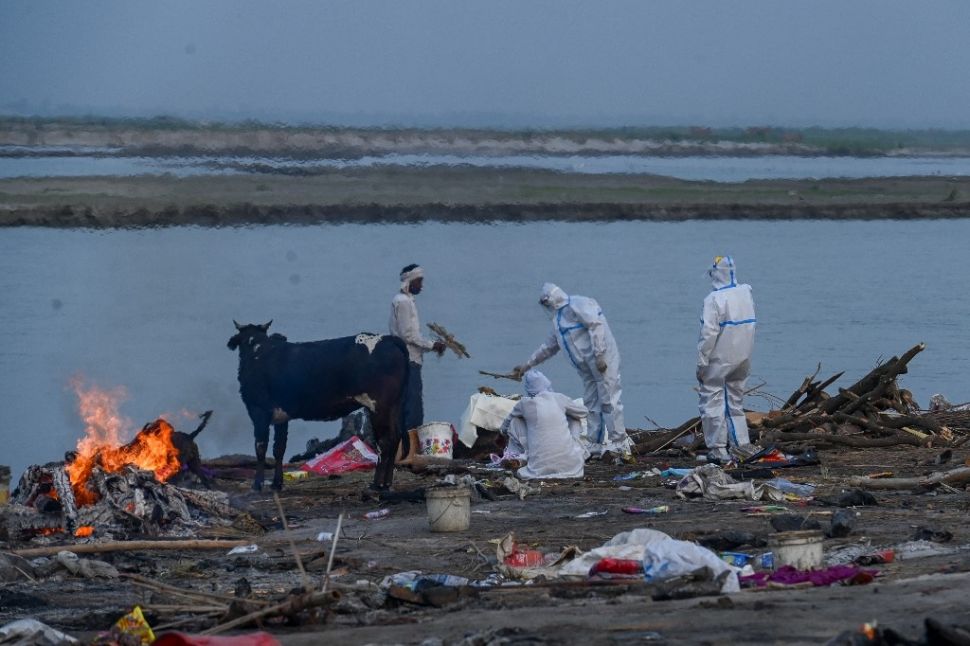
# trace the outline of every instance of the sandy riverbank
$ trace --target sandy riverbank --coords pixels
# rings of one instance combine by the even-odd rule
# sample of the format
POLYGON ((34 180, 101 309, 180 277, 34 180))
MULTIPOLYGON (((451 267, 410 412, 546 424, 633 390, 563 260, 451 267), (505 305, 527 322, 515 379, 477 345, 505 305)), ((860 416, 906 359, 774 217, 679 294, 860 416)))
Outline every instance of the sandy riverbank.
POLYGON ((0 180, 0 226, 92 227, 97 228, 185 225, 222 226, 257 224, 312 224, 345 222, 490 221, 523 222, 545 220, 578 221, 635 220, 674 221, 693 219, 890 219, 961 218, 970 216, 970 178, 890 178, 854 180, 752 181, 734 184, 686 181, 646 175, 591 175, 532 170, 461 168, 377 168, 348 170, 327 170, 301 177, 266 175, 187 177, 160 176, 15 179, 0 180))

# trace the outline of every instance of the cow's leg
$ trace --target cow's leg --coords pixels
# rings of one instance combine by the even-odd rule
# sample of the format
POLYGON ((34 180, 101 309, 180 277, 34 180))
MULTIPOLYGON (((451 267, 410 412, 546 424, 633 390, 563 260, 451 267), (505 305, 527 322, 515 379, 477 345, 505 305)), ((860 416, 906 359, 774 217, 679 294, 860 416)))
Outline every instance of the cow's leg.
POLYGON ((396 454, 398 446, 402 443, 406 451, 410 451, 408 432, 403 423, 403 415, 402 406, 399 401, 390 405, 390 412, 387 419, 387 434, 392 440, 393 451, 385 475, 385 479, 384 483, 386 488, 390 488, 392 484, 395 465, 393 457, 396 454))
POLYGON ((385 490, 390 487, 398 443, 398 438, 391 436, 386 412, 379 410, 372 417, 372 424, 379 455, 379 462, 375 471, 372 488, 379 491, 385 490))
POLYGON ((272 488, 277 491, 282 490, 283 480, 283 467, 288 435, 288 422, 279 423, 274 425, 274 433, 273 456, 275 461, 272 488))
POLYGON ((269 429, 270 415, 261 411, 251 409, 249 412, 254 425, 255 448, 256 460, 256 471, 253 486, 253 491, 261 491, 263 486, 264 478, 264 468, 269 439, 269 429))

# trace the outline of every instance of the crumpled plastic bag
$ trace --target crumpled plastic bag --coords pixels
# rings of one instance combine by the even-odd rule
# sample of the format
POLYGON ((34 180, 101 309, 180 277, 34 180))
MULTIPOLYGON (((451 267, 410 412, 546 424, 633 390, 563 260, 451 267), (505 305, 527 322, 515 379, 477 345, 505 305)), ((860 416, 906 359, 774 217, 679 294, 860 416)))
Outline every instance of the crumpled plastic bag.
POLYGON ((654 581, 689 574, 703 567, 710 569, 716 577, 727 571, 733 572, 725 580, 721 592, 732 593, 740 590, 737 574, 738 570, 729 565, 712 551, 692 542, 674 539, 661 531, 642 528, 618 534, 602 546, 585 553, 560 568, 559 576, 569 576, 586 577, 593 565, 605 558, 643 560, 646 581, 654 581))
POLYGON ((510 476, 504 479, 501 485, 510 492, 518 495, 519 499, 523 501, 526 495, 539 493, 541 491, 540 487, 521 481, 514 477, 510 476))
POLYGON ((80 644, 79 640, 34 619, 20 619, 0 627, 0 644, 29 644, 33 646, 59 646, 65 644, 80 644))
POLYGON ((786 500, 785 493, 770 484, 755 484, 752 480, 737 482, 719 466, 714 464, 706 464, 695 469, 679 481, 676 488, 677 495, 682 498, 691 498, 702 497, 707 500, 722 500, 741 499, 757 501, 762 500, 767 500, 779 502, 786 500))
POLYGON ((92 559, 81 559, 75 553, 65 550, 58 553, 55 558, 56 562, 66 569, 73 575, 77 575, 87 578, 100 578, 117 579, 119 576, 119 571, 110 564, 106 562, 92 559))

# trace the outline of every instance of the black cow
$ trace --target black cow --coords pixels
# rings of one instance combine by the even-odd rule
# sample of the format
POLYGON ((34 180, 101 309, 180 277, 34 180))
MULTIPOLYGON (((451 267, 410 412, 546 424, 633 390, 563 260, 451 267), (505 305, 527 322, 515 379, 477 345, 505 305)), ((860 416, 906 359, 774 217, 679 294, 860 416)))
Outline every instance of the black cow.
POLYGON ((264 461, 268 445, 270 423, 275 427, 273 453, 275 464, 272 486, 278 490, 282 488, 282 474, 289 419, 322 421, 338 419, 361 407, 369 408, 380 458, 373 483, 374 489, 387 489, 391 486, 396 450, 401 437, 402 405, 408 370, 408 354, 404 342, 397 337, 366 334, 312 342, 290 343, 280 334, 267 335, 271 322, 261 325, 240 325, 234 321, 238 333, 228 341, 230 350, 239 349, 239 371, 240 393, 254 426, 257 469, 253 489, 261 491, 264 475, 264 461))

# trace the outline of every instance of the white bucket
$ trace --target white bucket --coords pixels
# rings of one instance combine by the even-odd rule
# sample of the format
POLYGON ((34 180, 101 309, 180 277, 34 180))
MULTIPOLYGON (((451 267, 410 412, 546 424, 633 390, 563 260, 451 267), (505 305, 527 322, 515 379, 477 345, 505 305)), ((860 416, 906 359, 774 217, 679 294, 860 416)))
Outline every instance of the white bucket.
POLYGON ((453 454, 453 428, 449 422, 432 422, 416 428, 419 443, 418 452, 421 455, 451 459, 453 454))
POLYGON ((467 530, 470 523, 470 490, 465 487, 441 487, 427 489, 425 494, 429 525, 432 532, 450 532, 467 530))
POLYGON ((821 567, 823 558, 823 533, 818 530, 780 532, 767 539, 769 549, 773 552, 775 566, 789 565, 799 570, 806 570, 821 567))

